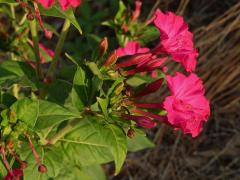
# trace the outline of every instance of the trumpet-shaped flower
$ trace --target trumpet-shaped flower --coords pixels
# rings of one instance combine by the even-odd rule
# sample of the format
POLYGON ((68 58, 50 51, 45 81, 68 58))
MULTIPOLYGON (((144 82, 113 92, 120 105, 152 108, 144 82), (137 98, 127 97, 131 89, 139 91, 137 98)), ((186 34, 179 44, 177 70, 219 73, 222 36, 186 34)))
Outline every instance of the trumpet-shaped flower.
POLYGON ((171 96, 166 97, 165 101, 163 102, 163 106, 167 113, 168 122, 174 127, 178 129, 182 129, 185 134, 190 133, 194 137, 198 136, 202 129, 203 122, 206 122, 210 114, 210 109, 209 102, 204 95, 204 89, 203 84, 201 79, 196 75, 192 73, 187 77, 181 73, 177 72, 175 76, 167 76, 166 78, 171 94, 171 96))
POLYGON ((194 71, 197 63, 197 59, 198 53, 196 49, 194 47, 193 38, 193 34, 190 32, 187 24, 181 16, 178 16, 171 12, 163 13, 158 9, 156 12, 153 20, 156 27, 159 29, 160 33, 160 37, 161 41, 156 48, 155 48, 151 51, 155 54, 165 53, 170 54, 175 61, 180 63, 183 65, 187 72, 191 72, 194 71))

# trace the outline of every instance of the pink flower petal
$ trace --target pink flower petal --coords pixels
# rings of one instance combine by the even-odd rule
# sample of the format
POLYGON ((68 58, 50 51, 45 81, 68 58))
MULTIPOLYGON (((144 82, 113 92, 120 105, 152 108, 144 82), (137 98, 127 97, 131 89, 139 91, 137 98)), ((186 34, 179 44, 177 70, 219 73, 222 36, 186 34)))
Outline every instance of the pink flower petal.
POLYGON ((164 105, 164 109, 168 112, 167 116, 168 118, 168 122, 175 128, 180 128, 185 133, 191 133, 192 137, 196 137, 200 133, 202 129, 203 122, 206 122, 210 114, 210 107, 209 102, 204 95, 204 89, 202 81, 197 75, 191 73, 188 77, 178 72, 174 77, 168 76, 166 78, 169 87, 172 95, 167 97, 166 98, 163 104, 164 105))

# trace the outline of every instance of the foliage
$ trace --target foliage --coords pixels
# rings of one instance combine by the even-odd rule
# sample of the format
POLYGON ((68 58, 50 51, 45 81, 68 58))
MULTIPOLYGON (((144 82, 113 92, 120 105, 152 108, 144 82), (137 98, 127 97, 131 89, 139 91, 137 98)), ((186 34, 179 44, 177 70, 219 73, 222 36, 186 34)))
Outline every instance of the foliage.
MULTIPOLYGON (((161 103, 141 103, 141 97, 157 91, 164 82, 167 72, 159 62, 165 62, 169 56, 173 56, 169 51, 162 54, 155 54, 148 48, 140 48, 160 37, 162 31, 148 22, 139 20, 141 1, 136 1, 135 10, 130 10, 123 1, 111 1, 110 7, 102 12, 93 13, 91 5, 92 2, 84 1, 77 5, 70 3, 66 7, 56 2, 52 4, 43 4, 48 0, 36 1, 19 0, 15 1, 0 1, 0 12, 5 12, 0 17, 6 18, 7 22, 0 20, 0 53, 0 106, 1 116, 0 120, 1 140, 0 145, 2 160, 0 164, 0 177, 18 178, 22 175, 13 173, 15 169, 22 171, 24 179, 106 179, 102 165, 114 161, 116 175, 120 172, 128 152, 134 152, 149 148, 154 148, 154 144, 149 140, 142 129, 156 127, 157 122, 168 123, 166 110, 161 103), (114 30, 116 38, 101 38, 114 30), (57 26, 64 20, 61 32, 57 26), (120 55, 120 51, 128 51, 124 55, 120 55), (119 45, 123 48, 114 49, 119 45), (55 49, 49 48, 54 44, 55 49), (107 32, 100 30, 107 28, 107 32), (78 9, 74 6, 80 6, 78 9)), ((103 1, 99 4, 106 5, 107 1, 103 1)), ((195 117, 194 108, 191 115, 195 117)), ((189 108, 192 104, 188 105, 183 108, 189 108)))

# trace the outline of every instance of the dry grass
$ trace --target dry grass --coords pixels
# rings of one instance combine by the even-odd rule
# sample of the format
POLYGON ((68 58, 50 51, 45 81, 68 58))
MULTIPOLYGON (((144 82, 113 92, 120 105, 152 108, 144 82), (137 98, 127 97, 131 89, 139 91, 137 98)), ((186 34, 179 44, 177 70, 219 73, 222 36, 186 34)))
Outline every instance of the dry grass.
MULTIPOLYGON (((178 2, 177 13, 187 17, 189 22, 193 25, 196 43, 197 47, 200 51, 199 63, 197 72, 204 81, 206 88, 206 93, 211 102, 212 110, 212 115, 202 134, 195 140, 180 134, 174 135, 171 129, 163 125, 154 132, 149 132, 149 135, 153 138, 156 145, 154 149, 134 154, 130 154, 122 174, 117 177, 112 177, 112 179, 156 180, 187 180, 191 179, 196 180, 230 180, 240 179, 240 111, 240 20, 240 2, 232 0, 221 1, 193 0, 182 0, 178 2)), ((156 1, 156 4, 162 6, 166 9, 170 8, 172 1, 156 1)), ((181 67, 170 63, 169 65, 176 70, 181 67)), ((156 96, 150 96, 150 100, 156 99, 156 96)), ((164 91, 159 92, 164 94, 164 91)))

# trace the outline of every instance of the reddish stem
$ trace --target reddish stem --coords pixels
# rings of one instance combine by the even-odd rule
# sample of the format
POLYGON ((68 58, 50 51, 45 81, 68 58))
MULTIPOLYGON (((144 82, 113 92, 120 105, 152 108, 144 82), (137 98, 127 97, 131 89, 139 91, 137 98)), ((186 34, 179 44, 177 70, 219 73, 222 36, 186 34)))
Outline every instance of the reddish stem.
POLYGON ((5 145, 2 145, 1 148, 1 156, 4 164, 8 172, 11 176, 15 176, 14 175, 8 163, 6 158, 5 145))
POLYGON ((30 137, 28 134, 26 134, 24 135, 28 138, 29 144, 30 147, 36 160, 38 165, 41 165, 41 159, 34 147, 34 146, 30 137))

